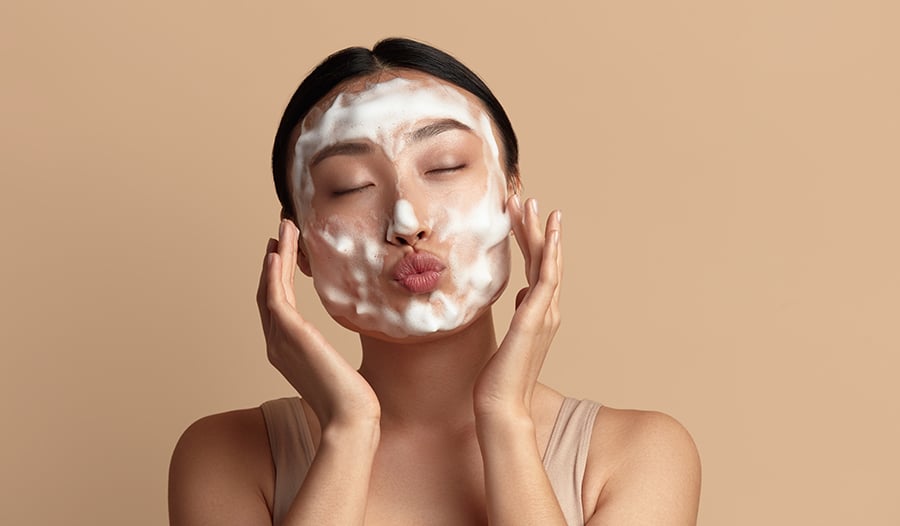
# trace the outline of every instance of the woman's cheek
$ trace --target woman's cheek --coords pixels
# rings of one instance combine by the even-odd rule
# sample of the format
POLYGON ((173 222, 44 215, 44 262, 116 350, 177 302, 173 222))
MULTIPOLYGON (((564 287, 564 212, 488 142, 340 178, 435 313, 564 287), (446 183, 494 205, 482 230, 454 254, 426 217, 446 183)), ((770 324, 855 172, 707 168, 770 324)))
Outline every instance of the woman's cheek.
POLYGON ((458 305, 460 311, 466 313, 462 322, 466 322, 480 310, 496 301, 505 288, 510 274, 510 248, 509 237, 510 227, 509 218, 503 209, 489 198, 483 198, 473 206, 451 212, 448 217, 445 240, 451 248, 448 259, 453 270, 452 278, 455 291, 452 296, 458 305))
POLYGON ((304 237, 309 256, 314 286, 327 310, 333 315, 347 315, 346 308, 370 299, 373 294, 373 287, 381 274, 384 258, 383 250, 371 235, 366 235, 363 225, 341 225, 340 229, 331 224, 329 228, 308 229, 304 237))
POLYGON ((494 271, 494 280, 495 285, 501 283, 500 288, 500 292, 504 288, 509 279, 511 272, 511 244, 508 238, 495 247, 491 255, 494 271))

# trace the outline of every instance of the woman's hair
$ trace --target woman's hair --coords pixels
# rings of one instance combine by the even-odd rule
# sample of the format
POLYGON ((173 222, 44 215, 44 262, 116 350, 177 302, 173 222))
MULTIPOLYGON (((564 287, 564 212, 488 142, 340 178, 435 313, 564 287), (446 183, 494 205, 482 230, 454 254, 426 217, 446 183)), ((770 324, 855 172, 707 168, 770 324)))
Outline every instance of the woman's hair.
POLYGON ((304 79, 291 98, 281 119, 274 141, 272 156, 272 166, 277 195, 282 205, 285 217, 297 219, 290 193, 290 180, 291 138, 293 131, 302 121, 313 106, 339 84, 347 80, 394 68, 417 70, 451 83, 478 97, 483 103, 500 133, 505 155, 505 169, 507 178, 514 186, 518 187, 518 144, 513 128, 503 107, 484 82, 471 70, 452 56, 436 48, 413 40, 401 38, 388 38, 377 43, 372 50, 361 47, 350 47, 332 54, 320 64, 304 79))

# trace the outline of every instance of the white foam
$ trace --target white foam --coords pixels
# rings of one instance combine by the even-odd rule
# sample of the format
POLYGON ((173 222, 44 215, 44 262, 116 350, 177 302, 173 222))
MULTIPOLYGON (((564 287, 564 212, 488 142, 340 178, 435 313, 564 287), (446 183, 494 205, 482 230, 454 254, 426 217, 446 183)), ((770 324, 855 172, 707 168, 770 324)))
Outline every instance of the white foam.
POLYGON ((400 77, 373 85, 358 93, 340 93, 326 111, 304 121, 295 149, 292 182, 301 229, 308 247, 323 245, 320 265, 313 268, 314 285, 330 314, 347 318, 359 329, 378 331, 393 337, 430 334, 437 331, 454 329, 466 323, 499 294, 508 276, 508 238, 510 223, 504 207, 507 186, 490 120, 486 113, 454 88, 436 81, 408 79, 400 77), (424 120, 453 119, 471 128, 482 140, 484 157, 488 172, 486 187, 475 203, 467 202, 453 206, 449 195, 441 202, 412 203, 403 197, 404 171, 399 168, 412 128, 424 120), (396 199, 391 210, 379 211, 375 221, 381 224, 381 235, 375 237, 373 225, 338 217, 317 220, 312 204, 316 189, 308 170, 308 160, 324 147, 350 140, 368 140, 380 147, 397 168, 396 199), (394 235, 414 235, 426 224, 439 241, 448 245, 448 271, 455 290, 445 293, 439 290, 425 296, 410 296, 404 306, 390 305, 383 290, 384 260, 394 235))
POLYGON ((412 236, 418 233, 420 227, 420 223, 410 202, 405 199, 400 199, 396 201, 394 208, 393 219, 389 226, 387 236, 387 241, 392 241, 397 234, 404 236, 412 236))

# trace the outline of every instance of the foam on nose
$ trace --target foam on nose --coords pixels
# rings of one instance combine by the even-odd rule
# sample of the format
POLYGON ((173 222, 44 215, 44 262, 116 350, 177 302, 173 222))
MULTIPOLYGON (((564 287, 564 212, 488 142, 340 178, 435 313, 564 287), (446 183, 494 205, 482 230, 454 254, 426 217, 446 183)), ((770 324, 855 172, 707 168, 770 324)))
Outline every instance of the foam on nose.
POLYGON ((400 199, 395 203, 393 215, 393 220, 390 226, 388 234, 389 239, 393 239, 395 234, 411 236, 417 234, 420 224, 418 219, 415 214, 412 204, 408 201, 404 199, 400 199))

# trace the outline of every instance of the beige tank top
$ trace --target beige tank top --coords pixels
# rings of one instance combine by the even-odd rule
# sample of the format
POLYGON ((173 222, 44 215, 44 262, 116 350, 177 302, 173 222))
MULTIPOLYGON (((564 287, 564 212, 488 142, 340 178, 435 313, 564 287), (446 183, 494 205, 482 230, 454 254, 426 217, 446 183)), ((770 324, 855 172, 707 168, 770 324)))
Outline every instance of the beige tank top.
MULTIPOLYGON (((543 459, 543 463, 553 489, 569 526, 584 526, 581 492, 593 424, 600 405, 591 401, 565 398, 562 404, 551 434, 543 459)), ((299 398, 293 397, 267 401, 260 405, 265 420, 275 469, 275 488, 273 506, 273 526, 280 526, 304 479, 315 454, 313 442, 299 398)))

